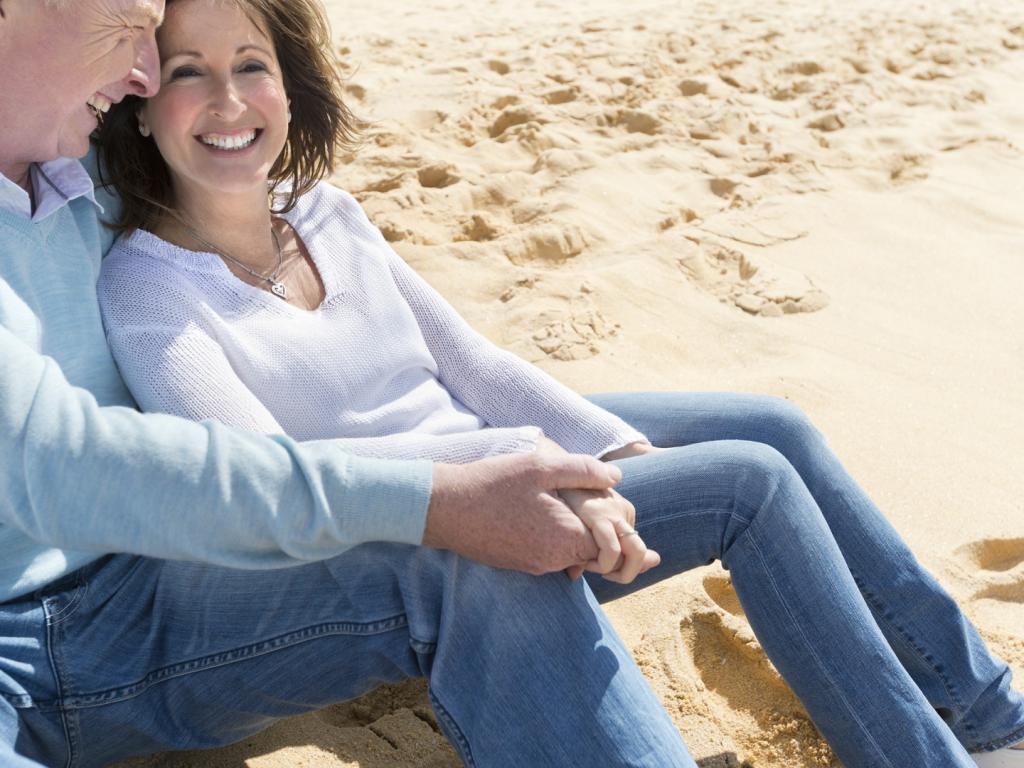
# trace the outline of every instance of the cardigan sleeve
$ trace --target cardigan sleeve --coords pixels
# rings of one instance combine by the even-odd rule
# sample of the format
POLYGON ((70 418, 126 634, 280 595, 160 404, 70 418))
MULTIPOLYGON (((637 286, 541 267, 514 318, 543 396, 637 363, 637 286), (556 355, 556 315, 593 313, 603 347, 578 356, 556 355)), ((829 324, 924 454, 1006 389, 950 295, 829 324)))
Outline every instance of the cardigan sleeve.
POLYGON ((99 553, 120 552, 246 568, 275 568, 331 557, 366 541, 421 542, 431 490, 432 465, 424 461, 389 462, 350 456, 330 444, 299 444, 283 436, 265 437, 211 422, 197 423, 162 414, 142 414, 126 407, 100 407, 90 393, 69 384, 55 360, 41 355, 0 325, 0 522, 43 544, 64 549, 99 553))

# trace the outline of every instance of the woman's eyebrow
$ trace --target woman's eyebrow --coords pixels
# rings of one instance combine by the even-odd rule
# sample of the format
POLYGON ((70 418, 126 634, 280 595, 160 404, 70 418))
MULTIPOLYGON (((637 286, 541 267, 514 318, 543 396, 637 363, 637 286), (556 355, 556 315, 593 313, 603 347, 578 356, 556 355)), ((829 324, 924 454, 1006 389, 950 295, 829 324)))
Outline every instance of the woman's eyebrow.
MULTIPOLYGON (((187 57, 199 59, 205 58, 201 52, 190 50, 176 51, 166 56, 167 59, 182 57, 187 57)), ((255 50, 269 56, 272 54, 266 48, 253 44, 247 44, 236 49, 235 56, 250 50, 255 50)))
POLYGON ((195 58, 202 58, 202 53, 195 51, 188 50, 184 51, 178 51, 171 54, 168 58, 180 56, 185 56, 195 58))

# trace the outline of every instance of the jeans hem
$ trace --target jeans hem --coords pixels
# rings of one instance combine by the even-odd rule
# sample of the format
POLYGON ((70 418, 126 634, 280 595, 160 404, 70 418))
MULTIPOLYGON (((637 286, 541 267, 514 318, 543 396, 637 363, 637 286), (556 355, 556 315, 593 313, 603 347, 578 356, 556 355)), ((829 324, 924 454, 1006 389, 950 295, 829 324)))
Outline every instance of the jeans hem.
POLYGON ((1024 723, 1007 737, 980 745, 972 745, 967 751, 974 753, 982 753, 995 751, 1018 743, 1024 741, 1024 723))

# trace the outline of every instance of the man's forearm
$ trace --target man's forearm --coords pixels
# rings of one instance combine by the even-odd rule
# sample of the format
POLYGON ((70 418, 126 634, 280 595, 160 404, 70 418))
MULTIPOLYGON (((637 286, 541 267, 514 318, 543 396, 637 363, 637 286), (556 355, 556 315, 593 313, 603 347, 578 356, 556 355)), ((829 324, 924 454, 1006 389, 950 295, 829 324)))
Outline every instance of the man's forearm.
POLYGON ((0 522, 19 530, 37 542, 64 549, 98 552, 123 552, 249 568, 279 567, 329 557, 361 542, 383 540, 418 544, 422 538, 432 483, 431 463, 420 461, 384 461, 352 457, 329 445, 300 445, 284 437, 271 438, 233 430, 211 422, 201 424, 158 414, 140 414, 128 408, 100 408, 89 393, 69 385, 52 359, 41 357, 0 327, 0 478, 0 522))

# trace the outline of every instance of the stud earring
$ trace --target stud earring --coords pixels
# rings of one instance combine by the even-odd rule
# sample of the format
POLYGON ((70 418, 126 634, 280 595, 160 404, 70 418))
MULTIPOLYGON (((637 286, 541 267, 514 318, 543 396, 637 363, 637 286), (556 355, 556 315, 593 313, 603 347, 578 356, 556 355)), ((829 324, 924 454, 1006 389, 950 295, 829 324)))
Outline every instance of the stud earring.
POLYGON ((140 134, 144 137, 149 137, 151 134, 151 130, 144 124, 140 123, 138 127, 140 134))

